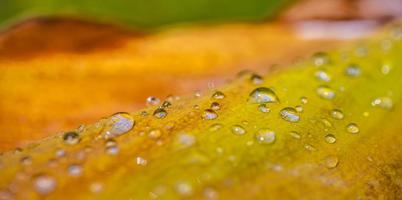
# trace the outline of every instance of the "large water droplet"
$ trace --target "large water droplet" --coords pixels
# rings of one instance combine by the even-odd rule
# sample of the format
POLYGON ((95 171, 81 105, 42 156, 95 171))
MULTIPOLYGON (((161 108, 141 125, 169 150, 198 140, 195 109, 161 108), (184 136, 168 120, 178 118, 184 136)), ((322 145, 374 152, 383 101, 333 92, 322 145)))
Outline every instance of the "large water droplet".
POLYGON ((256 103, 260 104, 267 103, 275 103, 279 101, 278 97, 272 89, 264 87, 260 87, 255 89, 250 93, 248 101, 251 103, 256 103))
POLYGON ((359 66, 355 64, 350 64, 346 69, 345 71, 346 75, 350 76, 351 77, 356 77, 360 75, 361 74, 361 70, 359 66))
POLYGON ((372 106, 381 108, 386 110, 390 110, 392 109, 394 104, 393 105, 393 100, 389 97, 379 97, 375 99, 371 102, 372 106))
POLYGON ((291 107, 285 107, 287 108, 283 108, 280 112, 280 116, 285 120, 291 122, 296 122, 300 121, 300 116, 299 116, 297 111, 295 111, 297 110, 291 107))
POLYGON ((344 115, 342 111, 338 109, 334 109, 330 111, 330 113, 331 117, 335 119, 340 120, 344 118, 344 115))
POLYGON ((333 90, 327 86, 319 86, 316 91, 319 96, 324 99, 330 100, 334 99, 336 95, 334 90, 333 90))
POLYGON ((80 140, 79 134, 77 132, 72 131, 64 133, 63 137, 63 141, 65 144, 72 145, 78 144, 80 140))
POLYGON ((224 93, 220 91, 217 91, 213 93, 212 98, 217 99, 217 100, 224 99, 225 98, 225 94, 224 93))
POLYGON ((256 140, 260 143, 270 144, 274 142, 275 142, 276 136, 275 132, 269 129, 259 129, 255 135, 256 140))
POLYGON ((246 133, 246 130, 240 125, 234 125, 235 126, 232 126, 231 130, 233 131, 231 132, 237 135, 242 135, 246 133))
POLYGON ((325 137, 325 141, 330 144, 332 144, 336 142, 336 137, 332 134, 327 134, 325 137))
POLYGON ((212 120, 217 118, 218 116, 218 115, 214 110, 210 109, 206 109, 206 111, 205 109, 202 115, 202 118, 206 120, 212 120))
POLYGON ((108 125, 109 129, 106 131, 106 135, 110 137, 114 137, 122 135, 128 132, 134 127, 135 123, 134 119, 133 118, 130 114, 122 112, 114 114, 110 119, 109 118, 108 125))
POLYGON ((339 162, 339 160, 337 156, 331 155, 329 157, 328 155, 325 159, 325 164, 327 168, 331 169, 337 167, 337 166, 339 162))
POLYGON ((165 109, 161 108, 158 108, 154 111, 153 116, 159 119, 165 118, 167 115, 168 114, 165 109))
POLYGON ((356 125, 358 124, 352 123, 348 124, 346 127, 346 131, 350 133, 355 134, 359 133, 359 131, 360 131, 358 126, 356 125))
POLYGON ((43 174, 35 177, 33 181, 34 187, 37 192, 42 195, 46 195, 52 192, 53 192, 56 187, 56 180, 52 177, 48 175, 44 174, 43 174))

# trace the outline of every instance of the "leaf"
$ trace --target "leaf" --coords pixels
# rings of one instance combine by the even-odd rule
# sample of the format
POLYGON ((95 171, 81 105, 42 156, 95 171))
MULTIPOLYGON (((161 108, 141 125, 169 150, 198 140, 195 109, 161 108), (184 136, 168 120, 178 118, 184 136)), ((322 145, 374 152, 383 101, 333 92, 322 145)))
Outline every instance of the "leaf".
POLYGON ((27 18, 41 16, 71 16, 81 18, 87 18, 123 24, 143 28, 157 28, 168 25, 180 23, 195 22, 212 22, 241 20, 246 21, 261 20, 274 15, 285 5, 291 1, 287 0, 271 1, 259 0, 244 1, 222 0, 218 1, 206 0, 178 1, 180 0, 126 1, 112 0, 94 1, 62 0, 63 1, 41 0, 34 1, 22 0, 4 0, 0 2, 0 26, 7 24, 11 24, 16 20, 23 18, 27 18))
POLYGON ((2 167, 0 183, 3 195, 15 195, 21 199, 34 199, 44 197, 51 199, 143 199, 159 197, 165 199, 190 198, 225 199, 355 199, 397 199, 400 195, 402 137, 399 133, 401 114, 401 61, 399 54, 402 48, 400 27, 391 32, 344 50, 317 54, 310 60, 304 61, 289 69, 278 70, 261 78, 246 74, 228 85, 209 91, 204 91, 200 97, 188 96, 166 99, 170 102, 133 113, 117 113, 98 122, 46 140, 18 151, 5 153, 1 158, 2 167))

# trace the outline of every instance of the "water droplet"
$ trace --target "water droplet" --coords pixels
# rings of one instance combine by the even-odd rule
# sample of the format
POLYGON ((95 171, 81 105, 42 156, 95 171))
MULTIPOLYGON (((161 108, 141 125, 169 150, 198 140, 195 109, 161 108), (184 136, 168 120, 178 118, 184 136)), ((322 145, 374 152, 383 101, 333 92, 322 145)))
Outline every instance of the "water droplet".
POLYGON ((305 144, 304 147, 306 150, 311 151, 316 151, 316 148, 310 144, 305 144))
POLYGON ((219 110, 220 108, 220 104, 218 102, 214 102, 210 104, 212 105, 210 106, 212 110, 219 110))
POLYGON ((298 122, 300 119, 300 117, 297 112, 296 109, 295 109, 291 107, 287 107, 285 108, 284 108, 280 111, 280 115, 282 118, 283 119, 290 122, 298 122))
POLYGON ((210 109, 206 109, 206 111, 205 109, 202 115, 202 118, 206 120, 212 120, 217 118, 218 116, 218 115, 214 110, 210 109))
POLYGON ((262 76, 256 74, 252 74, 250 78, 251 82, 256 85, 262 84, 264 81, 263 77, 260 77, 262 76))
POLYGON ((105 144, 106 148, 106 150, 105 148, 107 154, 112 155, 117 155, 119 153, 119 149, 115 140, 111 139, 108 139, 105 144))
POLYGON ((295 110, 300 113, 303 112, 304 109, 303 108, 301 105, 297 105, 299 106, 295 106, 295 110))
POLYGON ((255 135, 256 140, 260 143, 270 144, 274 142, 275 142, 276 136, 275 132, 269 129, 260 129, 255 135))
POLYGON ((240 125, 234 125, 235 126, 232 126, 231 130, 233 131, 231 132, 237 135, 242 135, 246 133, 246 130, 240 125))
POLYGON ((336 142, 336 137, 332 134, 327 134, 325 137, 325 141, 330 144, 332 144, 336 142))
POLYGON ((347 132, 354 134, 360 133, 358 132, 360 131, 358 126, 356 125, 358 124, 352 123, 351 123, 347 125, 346 128, 347 132))
POLYGON ((278 97, 272 89, 264 87, 260 87, 255 89, 250 93, 248 101, 251 103, 256 103, 260 104, 267 103, 275 103, 279 101, 278 97))
POLYGON ((32 164, 32 158, 29 156, 25 156, 21 158, 20 161, 22 165, 27 166, 32 164))
POLYGON ((356 77, 360 75, 361 73, 360 67, 358 65, 354 64, 350 64, 346 69, 345 73, 347 73, 345 74, 351 77, 356 77))
POLYGON ((70 145, 74 145, 79 143, 80 139, 79 134, 77 132, 72 131, 64 133, 63 138, 64 143, 70 145))
POLYGON ((157 139, 161 137, 162 135, 162 131, 158 129, 151 129, 153 130, 149 131, 148 136, 152 139, 157 139))
POLYGON ((321 66, 322 66, 329 63, 330 61, 328 54, 324 52, 318 52, 314 54, 312 58, 314 65, 318 67, 321 66))
POLYGON ((64 149, 57 149, 55 153, 56 157, 59 158, 65 156, 65 154, 66 154, 64 149))
POLYGON ((331 169, 337 167, 337 166, 339 162, 339 160, 337 156, 331 155, 329 157, 328 155, 325 159, 325 164, 327 168, 331 169))
POLYGON ((167 101, 163 101, 162 106, 161 104, 160 108, 167 108, 171 106, 173 104, 171 102, 166 100, 167 101))
POLYGON ((265 104, 260 104, 258 107, 259 111, 263 112, 264 113, 269 113, 270 112, 270 108, 265 104))
POLYGON ((120 112, 113 115, 109 118, 108 125, 109 129, 106 132, 106 136, 109 137, 114 137, 122 135, 128 132, 134 127, 135 123, 134 119, 133 118, 130 114, 122 112, 120 112))
POLYGON ((299 133, 295 131, 291 131, 290 134, 293 138, 297 139, 301 139, 301 137, 299 133))
POLYGON ((44 174, 43 174, 35 177, 33 181, 34 187, 37 192, 42 195, 46 195, 49 194, 55 190, 56 186, 56 182, 54 178, 48 175, 44 174))
POLYGON ((329 82, 331 79, 330 75, 325 71, 323 70, 319 70, 315 72, 315 76, 318 80, 326 82, 329 82))
POLYGON ((147 160, 142 157, 138 156, 136 158, 136 164, 140 166, 146 166, 148 162, 147 160))
POLYGON ((327 86, 319 86, 316 91, 319 96, 324 99, 330 100, 334 99, 336 95, 334 90, 333 90, 327 86))
POLYGON ((77 177, 81 175, 82 173, 82 169, 81 165, 77 164, 71 164, 68 168, 68 173, 70 176, 77 177))
POLYGON ((103 184, 99 182, 94 182, 92 183, 91 183, 89 188, 92 193, 98 193, 102 191, 103 189, 103 184))
POLYGON ((307 104, 308 102, 308 98, 306 97, 301 97, 300 100, 302 104, 307 104))
POLYGON ((158 108, 154 111, 153 116, 159 119, 165 118, 167 115, 168 114, 165 109, 161 108, 158 108))
POLYGON ((393 100, 389 97, 379 97, 375 99, 374 99, 371 104, 372 106, 381 108, 386 110, 390 110, 392 109, 394 104, 393 105, 393 100))
POLYGON ((158 105, 160 103, 160 99, 156 97, 152 96, 148 97, 146 100, 146 104, 149 105, 158 105))
POLYGON ((214 200, 218 199, 218 194, 216 190, 212 188, 208 187, 209 188, 205 188, 203 193, 205 198, 208 200, 214 200))
POLYGON ((183 133, 177 136, 177 142, 183 147, 189 147, 193 145, 195 143, 196 139, 194 135, 191 135, 183 133))
POLYGON ((225 94, 224 93, 220 91, 215 91, 217 92, 213 93, 212 98, 213 98, 218 100, 223 99, 225 98, 225 94))
POLYGON ((386 63, 384 63, 381 67, 381 72, 384 76, 385 75, 389 74, 392 68, 391 65, 390 65, 386 63))
POLYGON ((222 124, 216 123, 218 124, 213 124, 209 127, 209 131, 214 132, 222 128, 224 126, 222 124))
POLYGON ((330 114, 333 119, 335 119, 340 120, 344 118, 344 115, 342 111, 338 109, 334 109, 330 111, 330 114))
POLYGON ((188 196, 192 194, 193 190, 192 186, 189 183, 185 182, 181 182, 183 181, 176 183, 175 188, 178 193, 183 196, 188 196))

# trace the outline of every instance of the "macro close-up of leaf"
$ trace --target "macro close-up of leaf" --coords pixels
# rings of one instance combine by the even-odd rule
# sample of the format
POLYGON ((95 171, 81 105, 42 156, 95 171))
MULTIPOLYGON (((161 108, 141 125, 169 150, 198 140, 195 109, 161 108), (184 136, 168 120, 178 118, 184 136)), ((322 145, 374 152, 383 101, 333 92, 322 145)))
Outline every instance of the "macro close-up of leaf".
MULTIPOLYGON (((346 8, 344 12, 317 14, 309 19, 304 10, 314 11, 317 1, 301 1, 293 4, 289 1, 256 1, 252 3, 233 2, 228 12, 221 11, 229 2, 202 1, 185 4, 173 1, 148 3, 140 1, 130 4, 108 1, 101 5, 84 2, 63 2, 41 1, 37 3, 4 1, 0 18, 5 29, 0 36, 0 127, 4 131, 0 136, 0 199, 399 199, 402 195, 402 141, 400 120, 402 116, 401 103, 402 28, 398 20, 384 22, 382 8, 378 8, 375 15, 358 9, 360 4, 371 5, 364 1, 328 3, 332 8, 346 8), (155 15, 146 14, 164 8, 173 10, 155 15), (275 16, 281 20, 262 21, 275 16), (142 11, 129 14, 131 8, 142 11), (358 11, 353 16, 347 9, 358 11)), ((387 16, 397 16, 390 11, 387 16)))

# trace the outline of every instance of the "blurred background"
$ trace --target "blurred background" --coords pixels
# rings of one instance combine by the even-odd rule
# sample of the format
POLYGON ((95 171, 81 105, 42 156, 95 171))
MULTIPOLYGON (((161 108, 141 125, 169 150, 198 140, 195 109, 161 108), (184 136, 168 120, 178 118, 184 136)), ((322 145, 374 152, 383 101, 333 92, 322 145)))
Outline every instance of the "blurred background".
POLYGON ((0 153, 48 136, 76 128, 81 124, 92 123, 101 118, 120 111, 132 112, 145 107, 147 98, 153 96, 161 100, 170 95, 192 95, 196 91, 212 89, 234 78, 238 72, 248 70, 257 73, 267 73, 274 68, 279 68, 311 55, 314 51, 321 51, 341 45, 349 41, 364 39, 388 24, 399 20, 402 15, 402 0, 211 0, 182 1, 178 0, 96 0, 81 1, 75 0, 0 0, 0 153))

